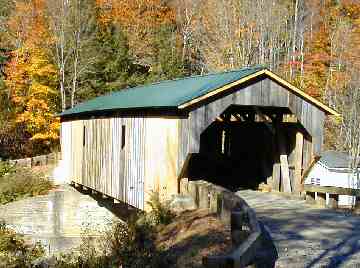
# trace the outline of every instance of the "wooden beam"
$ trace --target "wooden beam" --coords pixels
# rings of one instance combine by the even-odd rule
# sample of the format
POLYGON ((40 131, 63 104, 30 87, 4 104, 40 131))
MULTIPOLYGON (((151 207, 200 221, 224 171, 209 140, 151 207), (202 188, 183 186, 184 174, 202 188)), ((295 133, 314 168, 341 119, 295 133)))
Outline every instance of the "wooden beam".
POLYGON ((303 170, 301 181, 301 184, 303 184, 305 180, 305 179, 311 170, 312 168, 317 162, 320 158, 321 157, 316 156, 318 157, 316 157, 312 159, 310 164, 307 168, 303 170))
POLYGON ((327 207, 331 208, 335 208, 334 209, 338 207, 339 195, 333 194, 329 194, 329 205, 328 203, 327 207))
POLYGON ((242 117, 238 114, 236 114, 234 115, 237 120, 241 122, 242 121, 244 121, 242 117))
POLYGON ((314 204, 315 202, 315 193, 313 192, 306 192, 306 202, 310 204, 314 204))
POLYGON ((289 167, 287 154, 286 147, 286 141, 285 137, 282 132, 281 127, 281 123, 280 125, 277 121, 276 125, 276 129, 278 141, 278 146, 280 158, 280 159, 281 181, 284 192, 290 193, 291 191, 291 185, 289 173, 289 167))
POLYGON ((273 181, 272 188, 272 189, 276 191, 280 191, 280 179, 281 177, 279 159, 279 155, 277 143, 278 143, 276 135, 276 132, 275 134, 272 138, 272 142, 271 151, 273 163, 272 178, 272 183, 273 181))
POLYGON ((304 186, 304 190, 307 192, 316 192, 333 194, 342 195, 359 196, 360 198, 360 189, 345 188, 341 187, 326 186, 322 186, 307 184, 305 185, 304 186))
POLYGON ((316 106, 326 113, 338 117, 342 116, 338 112, 317 100, 309 95, 303 91, 297 88, 285 80, 268 70, 260 70, 260 71, 231 83, 219 88, 215 89, 214 90, 196 98, 179 105, 177 109, 184 109, 206 99, 221 93, 232 88, 264 74, 274 80, 282 86, 286 88, 291 92, 299 96, 308 102, 316 106))
POLYGON ((317 195, 316 200, 316 204, 321 207, 325 207, 326 205, 326 193, 324 193, 318 192, 317 195))
POLYGON ((280 164, 276 162, 275 162, 273 166, 272 181, 273 179, 273 186, 272 188, 277 191, 280 191, 280 177, 281 179, 280 164))
MULTIPOLYGON (((258 107, 256 107, 254 108, 256 112, 264 122, 266 126, 273 135, 275 134, 274 128, 273 128, 271 123, 269 122, 268 121, 266 117, 258 107)), ((270 117, 269 117, 271 121, 274 120, 270 117)))
POLYGON ((341 116, 338 112, 324 104, 309 95, 303 91, 297 88, 285 80, 270 71, 266 70, 265 73, 267 75, 276 81, 283 86, 284 86, 289 89, 292 93, 295 93, 307 101, 313 104, 322 110, 333 116, 339 117, 341 116))
POLYGON ((225 114, 224 116, 225 130, 224 151, 225 155, 230 156, 231 152, 230 153, 231 147, 230 140, 231 130, 230 126, 231 114, 225 114))
POLYGON ((301 183, 302 177, 302 166, 303 146, 303 134, 299 131, 297 131, 296 134, 295 154, 294 165, 295 169, 294 176, 294 187, 293 191, 299 194, 302 190, 302 181, 301 183))
POLYGON ((290 193, 291 191, 291 186, 289 172, 287 155, 285 154, 280 154, 280 158, 281 174, 282 180, 281 180, 284 191, 285 192, 290 193))

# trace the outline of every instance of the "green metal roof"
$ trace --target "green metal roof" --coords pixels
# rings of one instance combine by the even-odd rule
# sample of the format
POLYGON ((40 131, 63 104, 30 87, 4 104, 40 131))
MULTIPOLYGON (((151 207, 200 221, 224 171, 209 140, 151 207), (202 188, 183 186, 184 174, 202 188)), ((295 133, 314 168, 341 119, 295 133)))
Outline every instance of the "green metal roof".
POLYGON ((124 89, 107 95, 101 96, 77 105, 73 108, 64 111, 60 116, 67 116, 98 111, 102 111, 126 109, 153 108, 175 108, 182 104, 204 95, 212 91, 264 69, 266 68, 262 66, 244 68, 239 70, 205 75, 188 77, 181 79, 163 81, 148 85, 139 86, 132 88, 124 89))

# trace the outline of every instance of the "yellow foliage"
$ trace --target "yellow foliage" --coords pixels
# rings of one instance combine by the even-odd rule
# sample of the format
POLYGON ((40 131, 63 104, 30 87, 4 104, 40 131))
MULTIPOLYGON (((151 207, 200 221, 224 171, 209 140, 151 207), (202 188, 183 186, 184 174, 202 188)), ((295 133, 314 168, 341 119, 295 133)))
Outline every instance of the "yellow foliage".
POLYGON ((49 143, 59 139, 59 121, 53 116, 56 112, 57 84, 57 74, 56 67, 49 61, 48 50, 41 45, 48 42, 49 36, 47 32, 46 21, 43 12, 43 0, 34 0, 25 3, 21 2, 16 4, 17 14, 33 14, 23 17, 15 17, 10 20, 9 25, 14 29, 21 29, 21 33, 23 40, 23 46, 12 52, 12 57, 6 68, 7 80, 5 81, 10 91, 11 100, 14 104, 16 108, 15 123, 24 125, 28 133, 32 136, 31 140, 43 141, 49 143), (20 12, 27 9, 26 13, 20 12))

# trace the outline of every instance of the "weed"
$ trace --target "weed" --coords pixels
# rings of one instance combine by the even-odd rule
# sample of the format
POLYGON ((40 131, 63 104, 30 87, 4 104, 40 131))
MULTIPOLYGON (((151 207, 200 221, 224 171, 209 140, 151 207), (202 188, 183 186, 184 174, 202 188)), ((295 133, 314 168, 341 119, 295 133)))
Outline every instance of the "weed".
POLYGON ((49 190, 53 188, 53 184, 41 173, 32 171, 30 168, 26 168, 20 167, 16 168, 8 164, 2 163, 0 161, 0 204, 4 204, 24 198, 48 193, 49 190))
POLYGON ((152 219, 154 225, 163 224, 170 224, 173 219, 175 215, 174 214, 171 210, 170 208, 170 204, 169 202, 165 200, 161 200, 159 192, 153 191, 150 196, 149 200, 147 203, 151 208, 149 215, 152 219))
POLYGON ((11 165, 10 163, 4 161, 0 161, 0 179, 2 178, 6 175, 10 173, 13 173, 15 170, 15 165, 11 165))
POLYGON ((30 245, 25 242, 22 236, 19 235, 9 228, 7 226, 4 221, 0 221, 0 267, 10 267, 8 268, 17 267, 30 267, 32 262, 39 258, 43 256, 45 252, 43 247, 38 243, 34 245, 30 245))

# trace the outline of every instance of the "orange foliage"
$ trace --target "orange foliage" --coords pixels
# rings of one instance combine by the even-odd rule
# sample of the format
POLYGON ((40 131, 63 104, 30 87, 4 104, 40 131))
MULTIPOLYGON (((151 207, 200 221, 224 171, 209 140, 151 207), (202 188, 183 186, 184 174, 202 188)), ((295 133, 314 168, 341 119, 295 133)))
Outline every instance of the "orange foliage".
POLYGON ((310 36, 310 32, 306 35, 306 39, 308 50, 305 56, 304 69, 304 89, 313 96, 323 96, 325 90, 335 91, 339 92, 345 89, 349 80, 349 68, 353 68, 359 66, 360 58, 360 22, 359 18, 360 14, 360 2, 351 0, 342 0, 340 4, 327 0, 322 3, 318 2, 316 5, 319 10, 319 16, 315 31, 310 36))
POLYGON ((151 54, 151 46, 154 32, 159 26, 170 24, 175 24, 175 10, 164 4, 162 0, 96 0, 96 4, 100 8, 101 12, 99 19, 100 23, 113 23, 121 25, 127 34, 129 41, 129 46, 138 58, 142 58, 151 54))
POLYGON ((41 140, 47 144, 58 139, 59 121, 53 117, 56 107, 56 99, 57 93, 56 88, 57 74, 55 66, 49 62, 48 49, 42 44, 49 44, 51 40, 47 31, 45 17, 43 13, 44 8, 44 4, 43 0, 35 0, 28 2, 17 2, 15 15, 11 18, 9 24, 14 31, 17 30, 19 39, 22 43, 21 47, 11 52, 11 59, 8 63, 5 70, 7 75, 6 83, 10 92, 11 100, 16 108, 15 123, 25 126, 26 131, 31 135, 33 140, 41 140), (23 13, 26 9, 27 13, 23 13))

